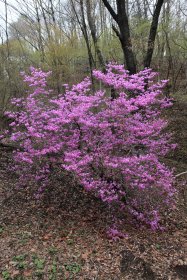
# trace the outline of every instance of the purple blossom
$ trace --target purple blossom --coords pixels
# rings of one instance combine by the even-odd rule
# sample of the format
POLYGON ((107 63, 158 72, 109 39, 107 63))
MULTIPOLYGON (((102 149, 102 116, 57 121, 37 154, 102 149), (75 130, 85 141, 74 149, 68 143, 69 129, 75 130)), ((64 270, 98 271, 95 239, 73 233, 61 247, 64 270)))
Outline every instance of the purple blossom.
MULTIPOLYGON (((80 83, 71 87, 64 83, 65 91, 64 95, 53 96, 53 91, 47 88, 47 79, 51 72, 44 72, 40 69, 30 68, 31 74, 22 73, 24 80, 29 86, 29 93, 26 98, 13 99, 12 103, 19 107, 18 111, 5 113, 12 119, 11 126, 13 130, 10 137, 12 141, 19 142, 20 148, 14 154, 15 168, 20 176, 20 184, 26 185, 31 182, 38 185, 37 198, 43 192, 49 183, 53 170, 60 166, 63 172, 70 172, 77 181, 88 191, 92 191, 95 195, 108 204, 113 205, 118 204, 122 210, 125 202, 127 206, 126 209, 137 219, 151 226, 153 230, 158 229, 160 220, 159 212, 173 207, 175 190, 173 186, 174 177, 172 172, 159 160, 175 147, 171 135, 164 132, 167 122, 160 117, 161 111, 172 105, 170 100, 163 99, 161 93, 167 81, 153 82, 157 74, 149 68, 131 76, 122 66, 110 63, 107 67, 106 74, 96 69, 93 76, 104 86, 100 90, 93 93, 91 89, 91 82, 88 77, 80 83), (117 98, 112 100, 108 93, 107 86, 115 89, 117 98), (144 86, 147 80, 147 87, 144 86)), ((111 235, 117 236, 116 230, 112 230, 111 235)))

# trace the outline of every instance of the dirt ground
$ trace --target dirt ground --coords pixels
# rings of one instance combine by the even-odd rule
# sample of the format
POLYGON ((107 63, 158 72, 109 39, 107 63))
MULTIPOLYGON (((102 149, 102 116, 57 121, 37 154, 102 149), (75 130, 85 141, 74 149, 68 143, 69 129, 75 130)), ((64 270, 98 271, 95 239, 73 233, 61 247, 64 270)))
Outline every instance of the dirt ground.
MULTIPOLYGON (((187 236, 186 209, 187 199, 186 183, 187 175, 179 177, 176 184, 180 194, 177 209, 167 217, 166 231, 160 232, 152 232, 148 229, 142 228, 136 228, 128 222, 124 226, 125 238, 115 242, 108 239, 106 235, 107 219, 110 214, 104 205, 96 199, 80 190, 72 188, 67 181, 63 187, 61 181, 54 181, 54 192, 50 193, 41 201, 34 200, 29 190, 16 190, 15 185, 16 179, 15 175, 7 171, 7 167, 12 164, 10 149, 0 147, 0 279, 32 279, 61 280, 65 279, 106 280, 118 280, 122 279, 137 280, 145 279, 150 280, 159 279, 168 280, 187 279, 187 236)), ((179 101, 171 108, 167 110, 166 114, 170 121, 169 129, 174 132, 176 140, 179 145, 178 149, 165 160, 172 167, 176 167, 176 174, 187 170, 187 102, 179 101)))

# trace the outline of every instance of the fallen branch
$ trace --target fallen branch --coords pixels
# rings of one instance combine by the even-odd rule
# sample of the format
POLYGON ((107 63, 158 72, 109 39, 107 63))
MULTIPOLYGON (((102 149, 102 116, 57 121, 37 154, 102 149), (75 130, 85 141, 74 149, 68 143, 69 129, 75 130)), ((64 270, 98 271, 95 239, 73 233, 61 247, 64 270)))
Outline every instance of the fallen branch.
POLYGON ((7 144, 0 142, 0 147, 6 148, 14 150, 15 149, 21 149, 19 148, 21 147, 10 144, 7 144))
POLYGON ((187 174, 187 171, 185 171, 176 175, 175 176, 176 178, 181 176, 185 174, 187 174))

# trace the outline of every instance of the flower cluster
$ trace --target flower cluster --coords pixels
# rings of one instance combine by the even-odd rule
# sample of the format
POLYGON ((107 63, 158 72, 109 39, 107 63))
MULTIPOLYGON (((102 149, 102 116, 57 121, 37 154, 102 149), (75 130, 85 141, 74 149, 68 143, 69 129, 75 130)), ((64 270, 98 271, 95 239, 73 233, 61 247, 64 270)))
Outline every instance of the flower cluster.
POLYGON ((109 64, 105 73, 98 70, 93 72, 95 79, 99 81, 97 90, 93 93, 90 79, 86 78, 80 83, 71 87, 64 85, 65 94, 54 95, 53 91, 48 89, 46 79, 50 74, 34 68, 30 68, 30 75, 22 74, 29 87, 29 93, 27 97, 22 99, 15 99, 11 101, 19 108, 14 112, 6 112, 13 120, 11 124, 12 129, 11 140, 20 143, 20 149, 15 152, 14 156, 16 169, 20 174, 20 184, 26 185, 30 184, 38 184, 38 195, 44 191, 56 166, 63 172, 70 172, 80 185, 88 191, 92 192, 103 201, 111 205, 119 205, 122 210, 126 210, 139 220, 151 225, 153 229, 158 229, 160 217, 159 213, 164 209, 173 205, 173 199, 175 191, 173 184, 173 174, 162 161, 163 156, 176 146, 171 143, 171 135, 164 132, 168 123, 159 116, 164 108, 170 106, 171 102, 162 98, 162 90, 167 81, 155 82, 157 74, 149 68, 131 76, 121 65, 109 64), (115 92, 116 98, 111 98, 111 89, 115 92))

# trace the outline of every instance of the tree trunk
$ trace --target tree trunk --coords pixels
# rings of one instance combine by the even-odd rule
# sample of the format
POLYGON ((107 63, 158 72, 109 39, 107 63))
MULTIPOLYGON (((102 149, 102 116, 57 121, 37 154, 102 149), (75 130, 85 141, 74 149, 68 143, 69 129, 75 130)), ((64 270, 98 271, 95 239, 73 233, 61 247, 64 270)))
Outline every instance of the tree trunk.
MULTIPOLYGON (((127 69, 128 69, 131 74, 137 73, 136 72, 136 63, 131 40, 130 31, 127 12, 126 9, 126 0, 116 0, 117 10, 117 14, 114 10, 110 4, 108 0, 102 0, 105 6, 108 10, 112 17, 115 21, 117 23, 118 27, 117 29, 114 25, 113 28, 117 36, 119 37, 121 44, 127 69)), ((144 59, 144 67, 150 67, 151 62, 153 54, 156 35, 158 24, 159 17, 164 0, 157 0, 156 6, 154 11, 148 39, 147 53, 145 58, 144 59)))
POLYGON ((115 32, 119 38, 123 52, 124 58, 124 65, 125 63, 128 71, 132 74, 136 73, 136 64, 132 46, 131 38, 130 33, 128 18, 126 11, 126 1, 124 0, 116 0, 117 8, 117 15, 107 0, 102 0, 105 6, 108 10, 113 18, 116 22, 118 26, 119 30, 115 27, 113 25, 113 28, 115 32))
POLYGON ((147 52, 146 56, 144 60, 144 67, 150 67, 153 54, 155 41, 157 30, 159 17, 164 0, 158 0, 156 6, 153 16, 153 17, 150 30, 148 41, 147 52))
POLYGON ((103 70, 105 70, 105 62, 101 51, 98 44, 98 39, 96 29, 96 25, 95 25, 93 16, 91 11, 92 9, 91 4, 91 0, 86 0, 87 15, 89 27, 91 32, 92 39, 94 44, 94 46, 99 62, 99 63, 103 70))
POLYGON ((89 64, 90 70, 90 74, 92 82, 92 87, 94 88, 93 70, 93 67, 95 67, 95 62, 93 57, 88 35, 86 23, 84 11, 84 5, 83 0, 81 0, 79 1, 81 16, 81 22, 80 20, 75 7, 75 3, 71 0, 71 2, 72 8, 77 20, 81 30, 86 44, 88 55, 89 64))

